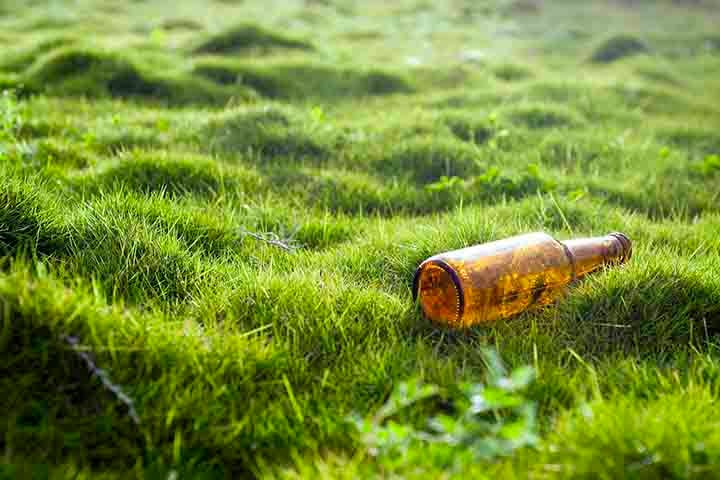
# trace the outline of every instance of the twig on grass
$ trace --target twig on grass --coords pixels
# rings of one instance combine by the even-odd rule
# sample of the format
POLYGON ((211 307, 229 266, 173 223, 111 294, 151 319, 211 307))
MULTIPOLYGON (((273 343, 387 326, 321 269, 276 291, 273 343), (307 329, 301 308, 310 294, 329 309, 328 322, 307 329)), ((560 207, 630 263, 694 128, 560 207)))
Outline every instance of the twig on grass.
POLYGON ((282 249, 291 253, 299 247, 290 244, 286 241, 281 240, 277 235, 271 232, 270 233, 260 234, 252 232, 245 230, 240 230, 240 234, 250 237, 254 239, 282 249))
POLYGON ((81 345, 77 337, 62 334, 61 337, 66 343, 68 343, 75 354, 84 361, 89 371, 99 379, 105 389, 109 391, 122 403, 126 406, 130 417, 136 425, 141 424, 140 419, 134 406, 134 402, 122 389, 119 385, 113 383, 106 371, 98 367, 87 352, 88 348, 81 345))

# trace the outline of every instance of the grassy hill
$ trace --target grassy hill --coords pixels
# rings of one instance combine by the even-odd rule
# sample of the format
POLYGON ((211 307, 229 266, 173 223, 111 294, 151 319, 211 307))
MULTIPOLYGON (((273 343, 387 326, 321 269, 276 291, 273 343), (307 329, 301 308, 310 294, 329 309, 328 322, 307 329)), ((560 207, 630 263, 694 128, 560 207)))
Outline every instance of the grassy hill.
POLYGON ((7 2, 0 5, 0 289, 0 478, 67 478, 383 477, 452 478, 718 478, 720 469, 720 105, 720 4, 714 1, 368 0, 226 0, 169 2, 100 0, 7 2), (461 332, 440 330, 423 320, 410 292, 414 269, 433 253, 542 229, 561 239, 622 231, 635 241, 633 261, 573 285, 559 303, 517 318, 461 332), (434 418, 434 443, 418 434, 434 418), (477 398, 484 398, 488 411, 475 410, 477 398))

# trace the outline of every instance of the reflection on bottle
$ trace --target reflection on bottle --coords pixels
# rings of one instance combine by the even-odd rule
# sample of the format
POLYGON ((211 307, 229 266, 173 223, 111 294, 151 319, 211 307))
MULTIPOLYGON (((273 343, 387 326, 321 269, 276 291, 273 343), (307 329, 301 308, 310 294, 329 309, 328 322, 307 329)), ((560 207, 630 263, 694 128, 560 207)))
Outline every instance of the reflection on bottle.
POLYGON ((632 251, 632 245, 628 237, 621 233, 612 233, 606 236, 571 240, 561 242, 544 233, 537 232, 439 254, 424 261, 416 271, 413 286, 414 297, 418 299, 424 313, 432 321, 460 328, 509 317, 529 309, 548 304, 557 298, 572 281, 605 265, 620 264, 629 259, 632 251))

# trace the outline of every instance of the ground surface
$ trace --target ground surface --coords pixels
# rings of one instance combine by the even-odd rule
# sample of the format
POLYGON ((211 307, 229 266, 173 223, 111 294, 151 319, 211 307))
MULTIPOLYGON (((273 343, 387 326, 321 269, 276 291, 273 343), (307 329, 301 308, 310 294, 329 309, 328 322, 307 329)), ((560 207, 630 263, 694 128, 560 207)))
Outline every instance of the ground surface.
MULTIPOLYGON (((430 478, 437 476, 709 478, 720 475, 720 356, 716 334, 720 329, 720 6, 714 1, 355 1, 351 0, 166 2, 108 1, 0 2, 0 89, 6 89, 0 108, 0 454, 0 475, 110 478, 266 475, 352 477, 375 474, 430 478), (632 263, 579 282, 558 305, 508 321, 459 333, 435 329, 420 318, 409 291, 414 269, 427 255, 537 229, 565 238, 622 231, 636 242, 632 263), (422 429, 425 419, 442 413, 448 422, 460 421, 463 385, 489 383, 487 346, 495 348, 508 367, 532 366, 536 379, 517 401, 528 407, 523 436, 491 430, 470 442, 440 441, 441 451, 419 439, 403 444, 404 427, 422 429), (377 429, 398 437, 384 442, 356 430, 349 415, 370 418, 405 380, 438 388, 377 429), (506 447, 473 457, 497 437, 506 447)), ((499 423, 512 414, 512 407, 493 410, 499 423)))

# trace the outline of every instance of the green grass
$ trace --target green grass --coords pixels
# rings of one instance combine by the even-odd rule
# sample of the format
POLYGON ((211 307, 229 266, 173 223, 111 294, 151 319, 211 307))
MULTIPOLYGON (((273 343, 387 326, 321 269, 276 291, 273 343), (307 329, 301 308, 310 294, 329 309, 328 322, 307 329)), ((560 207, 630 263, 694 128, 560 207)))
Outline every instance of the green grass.
POLYGON ((187 1, 168 9, 164 2, 5 2, 0 9, 0 170, 0 477, 101 478, 347 477, 476 478, 717 478, 720 467, 720 352, 720 41, 716 32, 720 10, 713 1, 556 2, 512 1, 187 1), (558 304, 505 321, 457 333, 436 328, 422 318, 410 292, 415 267, 437 252, 542 229, 562 239, 622 231, 635 241, 632 262, 574 284, 558 304), (498 402, 480 413, 470 408, 481 394, 498 402), (492 352, 496 351, 509 371, 503 374, 492 352))

